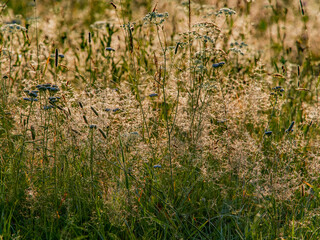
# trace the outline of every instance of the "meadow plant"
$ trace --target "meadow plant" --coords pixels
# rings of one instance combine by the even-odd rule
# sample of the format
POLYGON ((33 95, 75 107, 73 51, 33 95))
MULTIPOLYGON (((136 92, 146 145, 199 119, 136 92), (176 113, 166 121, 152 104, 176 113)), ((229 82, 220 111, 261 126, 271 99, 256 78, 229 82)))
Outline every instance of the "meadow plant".
POLYGON ((1 6, 0 59, 1 86, 0 111, 0 238, 11 239, 319 239, 319 132, 319 52, 317 35, 320 22, 316 15, 317 1, 241 1, 183 2, 177 1, 159 2, 152 7, 151 1, 116 1, 109 3, 93 1, 33 1, 29 9, 26 3, 12 0, 1 6))

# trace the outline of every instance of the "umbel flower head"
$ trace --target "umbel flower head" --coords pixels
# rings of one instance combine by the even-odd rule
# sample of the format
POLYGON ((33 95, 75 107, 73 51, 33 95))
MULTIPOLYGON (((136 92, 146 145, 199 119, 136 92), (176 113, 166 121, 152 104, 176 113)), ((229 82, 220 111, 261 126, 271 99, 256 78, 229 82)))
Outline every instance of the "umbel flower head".
POLYGON ((48 90, 49 92, 53 94, 61 90, 59 88, 57 85, 52 85, 49 83, 47 84, 41 84, 36 86, 36 88, 40 91, 44 91, 48 90))
POLYGON ((143 18, 144 24, 150 24, 161 25, 165 20, 166 19, 170 16, 169 15, 167 12, 163 13, 159 13, 155 11, 150 13, 149 13, 143 18))
POLYGON ((235 14, 237 13, 233 10, 228 8, 221 8, 216 14, 216 16, 219 16, 223 14, 226 16, 230 16, 235 14))
POLYGON ((24 90, 25 93, 29 96, 31 97, 27 98, 23 98, 23 100, 32 102, 36 101, 35 102, 39 100, 36 98, 38 95, 38 91, 36 90, 31 91, 27 90, 24 90))
POLYGON ((15 33, 20 31, 24 31, 25 33, 26 29, 27 28, 20 26, 22 25, 19 25, 15 23, 13 24, 5 24, 5 25, 1 27, 1 32, 15 33))

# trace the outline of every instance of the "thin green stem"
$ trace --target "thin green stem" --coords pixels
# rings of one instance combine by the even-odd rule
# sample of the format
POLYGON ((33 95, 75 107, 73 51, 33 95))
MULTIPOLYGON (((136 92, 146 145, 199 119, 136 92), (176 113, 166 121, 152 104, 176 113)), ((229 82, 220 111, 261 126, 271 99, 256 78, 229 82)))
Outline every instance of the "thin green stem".
POLYGON ((166 50, 167 52, 166 46, 164 46, 161 40, 160 34, 159 31, 159 26, 157 26, 157 34, 158 38, 163 54, 163 62, 164 60, 163 66, 164 66, 163 70, 164 70, 162 82, 162 89, 163 95, 165 119, 166 123, 166 128, 168 141, 167 141, 169 156, 169 160, 171 177, 171 181, 173 196, 175 195, 174 183, 173 174, 172 156, 171 143, 171 132, 169 124, 168 113, 168 107, 166 97, 166 93, 165 89, 166 83, 166 79, 167 71, 166 73, 167 68, 166 55, 166 50))

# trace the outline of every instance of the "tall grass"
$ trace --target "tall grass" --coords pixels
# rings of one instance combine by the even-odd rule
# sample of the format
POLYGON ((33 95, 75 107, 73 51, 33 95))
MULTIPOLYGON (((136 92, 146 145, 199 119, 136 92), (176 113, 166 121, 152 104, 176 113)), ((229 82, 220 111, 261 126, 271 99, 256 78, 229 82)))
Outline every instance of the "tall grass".
POLYGON ((224 1, 170 1, 162 2, 121 0, 112 2, 90 1, 55 2, 37 1, 31 13, 21 10, 22 2, 11 1, 1 10, 0 57, 1 88, 0 109, 0 238, 11 239, 319 239, 319 233, 319 96, 319 55, 317 34, 320 23, 313 9, 317 8, 317 1, 224 1), (74 18, 64 22, 65 11, 71 11, 74 18))

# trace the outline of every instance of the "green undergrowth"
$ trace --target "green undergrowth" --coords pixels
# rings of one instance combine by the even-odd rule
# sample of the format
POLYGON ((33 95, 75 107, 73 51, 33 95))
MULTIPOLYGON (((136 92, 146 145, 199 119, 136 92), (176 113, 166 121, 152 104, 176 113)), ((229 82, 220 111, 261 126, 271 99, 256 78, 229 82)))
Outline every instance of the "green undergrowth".
POLYGON ((320 52, 316 46, 319 22, 313 10, 317 5, 317 1, 290 1, 282 0, 230 2, 226 1, 140 1, 128 0, 109 2, 93 0, 87 1, 34 1, 28 2, 10 1, 1 7, 0 58, 1 91, 0 106, 0 239, 319 239, 320 180, 319 175, 319 60, 320 52))

